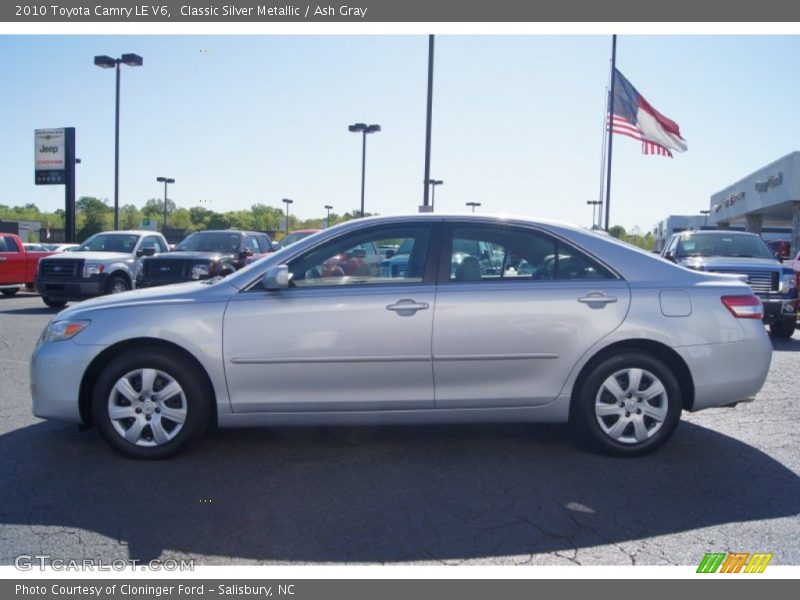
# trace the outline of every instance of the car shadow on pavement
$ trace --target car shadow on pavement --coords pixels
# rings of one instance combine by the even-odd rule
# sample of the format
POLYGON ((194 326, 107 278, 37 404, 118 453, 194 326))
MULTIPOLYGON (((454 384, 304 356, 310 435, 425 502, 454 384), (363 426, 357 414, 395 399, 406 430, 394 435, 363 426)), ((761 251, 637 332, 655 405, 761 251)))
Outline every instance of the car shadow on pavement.
POLYGON ((771 338, 773 349, 774 351, 785 352, 800 352, 800 332, 796 331, 793 338, 783 339, 771 338))
POLYGON ((45 306, 34 308, 4 309, 4 307, 0 306, 0 314, 17 315, 26 315, 30 316, 35 315, 54 315, 58 313, 60 309, 55 309, 45 306))
MULTIPOLYGON (((449 560, 558 552, 692 530, 715 525, 794 516, 800 512, 800 477, 766 454, 735 439, 684 421, 669 444, 653 454, 635 459, 608 458, 584 452, 567 439, 564 426, 505 425, 221 430, 178 457, 160 462, 138 462, 115 455, 94 432, 78 433, 75 426, 43 422, 0 436, 0 524, 29 526, 46 535, 67 527, 96 532, 127 545, 127 558, 144 560, 181 554, 263 561, 379 562, 449 560)), ((65 551, 53 546, 52 556, 65 551)), ((7 546, 0 555, 12 556, 7 546)))

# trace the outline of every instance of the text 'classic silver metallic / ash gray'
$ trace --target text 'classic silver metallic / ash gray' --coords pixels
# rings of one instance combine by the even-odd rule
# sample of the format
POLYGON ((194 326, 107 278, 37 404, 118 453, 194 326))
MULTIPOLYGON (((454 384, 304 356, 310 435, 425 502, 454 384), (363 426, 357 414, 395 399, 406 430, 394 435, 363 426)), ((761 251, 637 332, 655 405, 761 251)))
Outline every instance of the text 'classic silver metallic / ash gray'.
POLYGON ((484 216, 430 215, 364 218, 318 232, 223 279, 134 291, 84 302, 57 314, 45 329, 31 360, 31 389, 35 416, 96 426, 112 447, 133 458, 160 458, 176 453, 211 427, 479 422, 571 422, 584 439, 603 452, 638 456, 659 447, 673 432, 682 412, 752 400, 767 376, 772 350, 762 322, 762 302, 736 277, 692 271, 608 237, 560 223, 484 216))

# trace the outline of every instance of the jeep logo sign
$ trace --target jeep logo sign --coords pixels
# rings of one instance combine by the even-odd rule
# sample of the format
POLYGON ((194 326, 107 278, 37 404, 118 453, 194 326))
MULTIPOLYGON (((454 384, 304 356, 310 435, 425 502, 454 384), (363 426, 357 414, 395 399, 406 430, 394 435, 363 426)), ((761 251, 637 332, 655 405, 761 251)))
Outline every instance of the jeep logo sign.
POLYGON ((65 184, 66 152, 66 138, 65 129, 35 129, 35 184, 65 184))

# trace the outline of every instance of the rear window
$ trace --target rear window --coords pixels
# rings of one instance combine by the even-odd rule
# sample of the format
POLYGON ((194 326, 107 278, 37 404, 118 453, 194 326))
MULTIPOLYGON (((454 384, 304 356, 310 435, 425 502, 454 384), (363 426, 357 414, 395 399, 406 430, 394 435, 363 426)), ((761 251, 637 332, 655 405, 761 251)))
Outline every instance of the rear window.
POLYGON ((750 258, 774 258, 774 256, 764 241, 755 235, 746 235, 704 234, 700 233, 680 236, 675 254, 676 258, 697 256, 702 257, 716 256, 750 258))

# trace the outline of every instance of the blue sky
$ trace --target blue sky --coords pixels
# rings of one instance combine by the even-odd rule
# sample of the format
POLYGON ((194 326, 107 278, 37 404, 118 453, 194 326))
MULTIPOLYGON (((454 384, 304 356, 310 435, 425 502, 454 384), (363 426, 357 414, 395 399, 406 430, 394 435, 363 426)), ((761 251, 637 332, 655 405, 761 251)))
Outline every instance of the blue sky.
MULTIPOLYGON (((176 178, 169 195, 180 206, 204 205, 220 211, 247 208, 256 201, 278 206, 282 197, 294 198, 293 213, 302 217, 323 216, 325 203, 341 212, 359 206, 361 138, 347 131, 347 124, 359 121, 381 124, 383 131, 367 138, 367 210, 388 214, 413 212, 421 202, 424 152, 427 37, 418 35, 382 36, 188 36, 0 36, 0 118, 0 204, 34 203, 49 211, 63 206, 63 187, 33 185, 33 129, 75 125, 78 145, 78 194, 113 199, 114 75, 92 65, 93 55, 135 52, 144 57, 144 67, 122 69, 120 202, 140 205, 164 192, 157 175, 176 178)), ((484 211, 518 213, 590 224, 588 200, 598 198, 604 91, 608 78, 610 36, 455 36, 439 35, 436 44, 431 176, 445 181, 436 194, 437 210, 462 211, 466 201, 482 202, 484 211)), ((646 229, 668 214, 693 214, 708 206, 709 195, 800 146, 800 78, 795 77, 800 36, 619 36, 617 66, 655 107, 678 123, 690 149, 672 159, 644 156, 638 143, 620 136, 615 139, 611 222, 646 229)))

